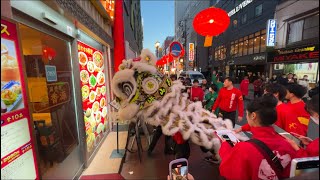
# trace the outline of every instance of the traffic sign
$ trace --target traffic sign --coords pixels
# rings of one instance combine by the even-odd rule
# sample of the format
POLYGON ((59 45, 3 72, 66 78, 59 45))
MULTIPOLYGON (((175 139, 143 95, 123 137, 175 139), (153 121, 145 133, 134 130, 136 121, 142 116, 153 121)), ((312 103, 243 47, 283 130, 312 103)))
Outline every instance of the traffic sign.
POLYGON ((173 57, 177 58, 181 56, 183 51, 183 47, 182 47, 181 43, 180 43, 176 41, 175 41, 171 43, 170 46, 170 53, 173 57))

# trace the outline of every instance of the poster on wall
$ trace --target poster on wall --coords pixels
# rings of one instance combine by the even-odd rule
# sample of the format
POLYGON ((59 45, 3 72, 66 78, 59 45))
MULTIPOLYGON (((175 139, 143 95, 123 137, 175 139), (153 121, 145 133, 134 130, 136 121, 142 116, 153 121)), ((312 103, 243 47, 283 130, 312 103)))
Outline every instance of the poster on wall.
POLYGON ((3 19, 1 19, 1 179, 39 179, 34 146, 31 132, 31 128, 29 112, 27 107, 26 94, 26 89, 23 74, 22 61, 20 53, 16 24, 3 19))
POLYGON ((80 74, 81 86, 83 109, 86 135, 87 151, 90 156, 103 137, 103 135, 107 128, 107 113, 106 90, 104 66, 104 61, 103 56, 101 52, 83 43, 78 41, 78 57, 80 69, 80 74))

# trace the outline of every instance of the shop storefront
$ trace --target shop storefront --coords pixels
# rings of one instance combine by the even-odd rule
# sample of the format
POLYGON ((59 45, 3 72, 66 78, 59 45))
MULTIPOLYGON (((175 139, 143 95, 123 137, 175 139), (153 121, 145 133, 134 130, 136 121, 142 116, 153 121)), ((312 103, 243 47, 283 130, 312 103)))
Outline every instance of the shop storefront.
POLYGON ((308 75, 308 78, 311 84, 317 83, 319 79, 319 45, 309 45, 307 46, 300 46, 292 48, 279 49, 268 53, 268 58, 267 60, 270 67, 270 75, 274 74, 279 75, 290 73, 296 74, 298 77, 298 79, 302 79, 304 75, 308 75))
MULTIPOLYGON (((15 43, 7 39, 1 38, 1 85, 1 99, 7 109, 16 113, 8 115, 18 118, 17 122, 22 122, 19 110, 24 107, 30 115, 22 113, 27 119, 27 123, 23 124, 27 128, 30 123, 30 141, 24 140, 24 146, 17 145, 16 149, 20 148, 22 153, 9 165, 1 166, 1 173, 6 172, 5 180, 13 177, 14 168, 29 167, 28 170, 33 169, 30 176, 45 179, 72 179, 79 176, 85 167, 89 164, 102 141, 109 132, 109 122, 107 117, 110 94, 110 50, 112 43, 96 37, 102 36, 91 31, 83 24, 73 22, 77 17, 69 18, 58 13, 54 6, 50 6, 41 1, 29 1, 25 4, 18 1, 11 1, 12 18, 7 19, 16 25, 17 39, 15 43), (26 151, 25 146, 35 152, 34 156, 28 155, 28 161, 21 155, 26 151), (22 71, 17 74, 17 67, 22 71), (20 85, 23 90, 16 90, 20 85), (2 92, 9 93, 6 97, 2 92), (4 98, 11 97, 10 101, 4 98), (20 73, 21 80, 17 78, 20 73), (30 158, 34 161, 32 165, 30 158), (24 91, 26 95, 22 96, 24 91)), ((7 157, 1 156, 1 161, 13 154, 11 148, 7 157)), ((1 133, 3 138, 2 131, 7 125, 1 127, 1 133)), ((8 142, 7 147, 16 141, 8 142)), ((0 114, 2 119, 7 114, 0 114)), ((19 135, 13 135, 9 138, 14 138, 19 135)))

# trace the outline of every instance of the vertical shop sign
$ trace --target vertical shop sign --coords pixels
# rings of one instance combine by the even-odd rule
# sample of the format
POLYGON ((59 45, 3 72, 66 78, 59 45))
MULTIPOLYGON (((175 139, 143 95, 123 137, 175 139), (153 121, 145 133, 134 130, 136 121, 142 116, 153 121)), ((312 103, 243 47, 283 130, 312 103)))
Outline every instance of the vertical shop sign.
POLYGON ((30 118, 26 96, 26 89, 23 74, 22 61, 20 53, 19 43, 16 24, 3 19, 1 19, 1 179, 39 179, 37 164, 31 130, 30 118))
POLYGON ((276 20, 274 19, 270 19, 268 20, 267 29, 267 41, 266 46, 270 47, 274 47, 275 46, 276 36, 276 20))
POLYGON ((194 43, 189 43, 189 61, 194 61, 194 43))
POLYGON ((83 43, 78 41, 78 56, 80 67, 80 75, 83 106, 86 136, 87 152, 90 156, 95 148, 99 143, 103 136, 103 132, 105 132, 107 128, 107 113, 106 90, 104 66, 104 60, 103 56, 101 52, 83 43))

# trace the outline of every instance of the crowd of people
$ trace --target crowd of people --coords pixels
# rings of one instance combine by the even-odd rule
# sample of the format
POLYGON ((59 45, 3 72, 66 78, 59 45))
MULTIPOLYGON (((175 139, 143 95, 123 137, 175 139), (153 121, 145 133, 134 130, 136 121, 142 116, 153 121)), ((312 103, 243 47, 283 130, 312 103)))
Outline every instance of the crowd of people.
MULTIPOLYGON (((236 121, 240 122, 246 114, 247 123, 234 131, 236 133, 243 131, 251 131, 252 135, 251 141, 241 142, 231 145, 222 138, 220 138, 222 143, 219 152, 200 147, 203 152, 212 152, 210 156, 205 158, 206 161, 220 164, 220 175, 228 179, 279 179, 289 177, 290 167, 290 163, 293 158, 304 157, 319 156, 319 139, 313 140, 307 137, 308 125, 311 118, 317 125, 319 122, 319 97, 317 87, 311 90, 310 89, 307 75, 299 81, 292 72, 285 76, 278 77, 274 76, 270 79, 264 77, 260 77, 250 82, 249 77, 244 77, 238 89, 234 87, 234 80, 228 76, 223 80, 214 70, 210 84, 204 79, 200 85, 197 79, 192 82, 190 78, 178 78, 187 87, 185 91, 189 94, 190 101, 201 101, 206 109, 225 119, 230 119, 235 127, 236 121), (301 143, 297 144, 293 141, 277 133, 272 125, 275 125, 299 139, 301 143), (252 82, 254 89, 254 99, 248 102, 246 108, 244 108, 244 100, 248 99, 249 84, 252 82)), ((176 158, 189 158, 190 154, 189 142, 184 140, 179 132, 172 137, 176 144, 173 152, 176 158)), ((171 76, 171 80, 177 80, 176 76, 171 76)))

